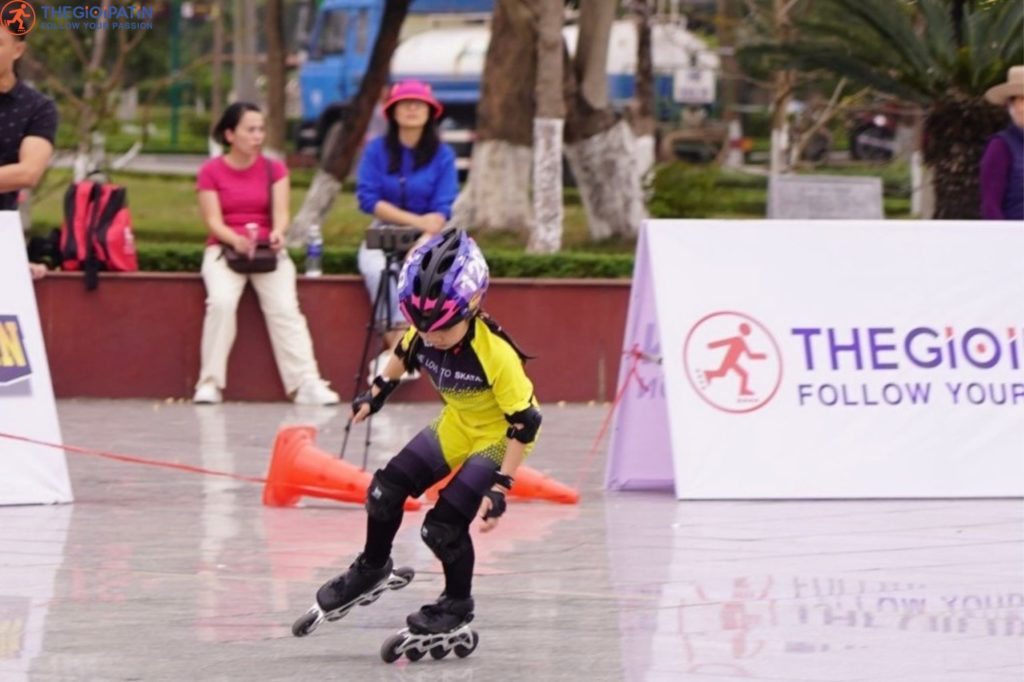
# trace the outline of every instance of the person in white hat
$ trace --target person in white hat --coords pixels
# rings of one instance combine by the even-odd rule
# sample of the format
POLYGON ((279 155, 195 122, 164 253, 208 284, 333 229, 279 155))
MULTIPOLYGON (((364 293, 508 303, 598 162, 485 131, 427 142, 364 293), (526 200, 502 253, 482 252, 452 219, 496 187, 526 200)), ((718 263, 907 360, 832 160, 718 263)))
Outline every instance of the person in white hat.
POLYGON ((984 220, 1024 220, 1024 65, 1011 67, 1008 72, 1007 82, 994 86, 986 92, 985 97, 990 103, 1007 107, 1012 122, 1004 129, 989 139, 981 161, 980 172, 981 215, 984 220))

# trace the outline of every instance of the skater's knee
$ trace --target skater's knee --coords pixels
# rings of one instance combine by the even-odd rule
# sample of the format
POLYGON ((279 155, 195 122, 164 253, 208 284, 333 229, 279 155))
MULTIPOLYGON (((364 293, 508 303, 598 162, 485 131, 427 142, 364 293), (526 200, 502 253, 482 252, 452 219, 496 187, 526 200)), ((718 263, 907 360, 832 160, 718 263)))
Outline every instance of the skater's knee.
POLYGON ((436 507, 427 514, 421 530, 421 537, 425 543, 444 564, 449 564, 459 560, 472 546, 466 521, 456 514, 446 515, 436 507))
POLYGON ((402 512, 405 500, 409 493, 408 487, 404 482, 396 480, 384 470, 378 470, 374 475, 367 492, 366 509, 370 517, 378 521, 387 521, 395 519, 402 512))

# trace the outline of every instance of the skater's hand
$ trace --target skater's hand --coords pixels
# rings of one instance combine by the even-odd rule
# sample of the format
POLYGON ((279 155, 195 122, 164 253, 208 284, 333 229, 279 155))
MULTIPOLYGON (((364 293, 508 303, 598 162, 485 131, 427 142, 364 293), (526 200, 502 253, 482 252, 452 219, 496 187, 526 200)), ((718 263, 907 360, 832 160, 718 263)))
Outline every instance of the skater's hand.
POLYGON ((353 404, 353 408, 352 422, 357 424, 365 420, 371 414, 371 405, 368 403, 361 403, 356 410, 353 404))
POLYGON ((480 510, 481 524, 480 528, 481 532, 486 533, 494 529, 498 524, 500 518, 504 513, 506 509, 505 495, 506 491, 499 486, 496 486, 485 494, 481 503, 480 510))
POLYGON ((358 395, 352 402, 352 423, 360 423, 373 414, 379 412, 390 394, 399 384, 399 380, 388 380, 378 375, 373 381, 370 389, 358 395))

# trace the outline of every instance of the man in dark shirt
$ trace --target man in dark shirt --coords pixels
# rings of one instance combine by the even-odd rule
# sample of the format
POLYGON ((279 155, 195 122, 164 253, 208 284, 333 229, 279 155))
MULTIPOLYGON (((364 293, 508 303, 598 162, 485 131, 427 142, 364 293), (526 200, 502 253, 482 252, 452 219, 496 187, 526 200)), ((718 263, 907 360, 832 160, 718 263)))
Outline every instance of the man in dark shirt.
MULTIPOLYGON (((52 156, 57 124, 57 112, 54 102, 19 80, 14 69, 15 62, 24 54, 26 47, 23 36, 15 36, 0 28, 0 210, 17 210, 17 199, 19 190, 32 188, 39 182, 52 156)), ((45 273, 45 267, 32 266, 33 276, 38 277, 45 273)))

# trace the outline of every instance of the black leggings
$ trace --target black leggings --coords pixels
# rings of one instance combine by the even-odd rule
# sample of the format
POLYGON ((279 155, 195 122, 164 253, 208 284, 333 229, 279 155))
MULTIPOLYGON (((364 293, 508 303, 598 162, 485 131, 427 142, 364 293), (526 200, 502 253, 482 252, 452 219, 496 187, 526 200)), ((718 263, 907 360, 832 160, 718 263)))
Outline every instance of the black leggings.
MULTIPOLYGON (((484 457, 471 457, 463 466, 456 477, 444 488, 431 514, 434 521, 458 528, 464 533, 468 548, 455 561, 443 564, 446 582, 445 593, 452 598, 466 598, 470 596, 475 556, 468 528, 480 505, 484 492, 491 487, 496 463, 484 457)), ((407 446, 388 462, 381 474, 383 478, 407 491, 409 496, 418 497, 428 488, 448 474, 449 469, 442 454, 434 432, 424 428, 407 446)), ((404 514, 400 507, 392 519, 384 521, 368 517, 364 559, 371 567, 382 567, 391 555, 394 538, 399 530, 404 514)))

